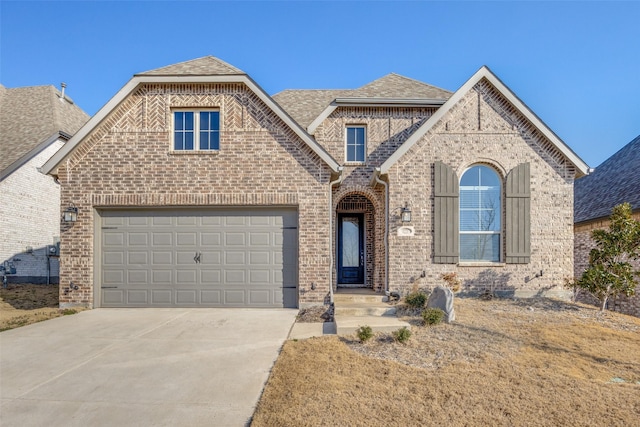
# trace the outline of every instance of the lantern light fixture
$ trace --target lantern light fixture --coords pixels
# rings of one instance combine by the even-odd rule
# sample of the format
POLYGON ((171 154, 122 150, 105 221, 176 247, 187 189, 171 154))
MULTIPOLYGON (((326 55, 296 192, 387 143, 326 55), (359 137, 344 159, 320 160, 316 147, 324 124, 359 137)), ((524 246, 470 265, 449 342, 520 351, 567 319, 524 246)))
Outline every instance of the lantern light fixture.
POLYGON ((63 218, 64 222, 76 222, 77 220, 78 212, 78 208, 72 203, 70 203, 70 204, 65 210, 63 213, 63 218))

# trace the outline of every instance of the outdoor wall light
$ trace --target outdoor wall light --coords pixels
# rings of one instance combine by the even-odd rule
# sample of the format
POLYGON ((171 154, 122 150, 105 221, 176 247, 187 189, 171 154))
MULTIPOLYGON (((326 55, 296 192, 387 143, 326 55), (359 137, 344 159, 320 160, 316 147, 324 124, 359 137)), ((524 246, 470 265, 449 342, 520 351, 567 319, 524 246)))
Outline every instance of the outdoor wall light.
POLYGON ((77 221, 78 209, 72 202, 65 210, 63 214, 63 218, 64 222, 75 222, 77 221))
POLYGON ((407 203, 404 208, 403 206, 401 209, 401 220, 403 223, 407 223, 411 222, 411 210, 407 203))

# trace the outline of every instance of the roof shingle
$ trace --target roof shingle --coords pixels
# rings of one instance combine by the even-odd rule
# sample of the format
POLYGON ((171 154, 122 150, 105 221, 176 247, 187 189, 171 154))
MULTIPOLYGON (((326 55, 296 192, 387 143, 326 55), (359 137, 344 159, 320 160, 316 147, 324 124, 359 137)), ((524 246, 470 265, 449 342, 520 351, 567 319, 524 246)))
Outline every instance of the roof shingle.
POLYGON ((640 135, 600 165, 593 173, 575 181, 574 188, 574 222, 577 223, 610 216, 614 206, 626 202, 630 203, 634 210, 640 209, 640 135))
POLYGON ((37 86, 17 88, 6 88, 0 85, 0 175, 7 168, 27 154, 39 145, 59 132, 73 135, 89 119, 88 115, 68 99, 62 100, 60 92, 52 86, 37 86))
POLYGON ((169 76, 190 75, 206 76, 215 75, 243 75, 247 73, 213 56, 206 56, 199 58, 179 63, 140 73, 135 75, 169 76))

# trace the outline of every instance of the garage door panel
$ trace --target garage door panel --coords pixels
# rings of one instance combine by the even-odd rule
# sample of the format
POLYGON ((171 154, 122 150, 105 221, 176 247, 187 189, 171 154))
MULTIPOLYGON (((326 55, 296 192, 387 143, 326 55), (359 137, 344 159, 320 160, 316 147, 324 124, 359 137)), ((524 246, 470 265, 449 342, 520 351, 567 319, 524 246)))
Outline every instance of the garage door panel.
POLYGON ((173 258, 173 253, 170 251, 153 251, 151 256, 152 258, 152 264, 154 267, 158 266, 171 265, 173 258))
POLYGON ((196 246, 197 242, 197 233, 195 232, 180 232, 176 233, 176 241, 177 245, 181 247, 184 246, 196 246))
POLYGON ((149 280, 148 270, 139 270, 127 269, 127 279, 128 283, 133 284, 148 284, 149 280))
POLYGON ((224 303, 228 305, 233 305, 240 306, 245 304, 245 290, 224 290, 224 303))
POLYGON ((131 265, 144 265, 148 264, 148 254, 145 250, 144 252, 140 251, 129 251, 128 254, 128 264, 131 265))
POLYGON ((191 270, 176 270, 176 285, 183 285, 187 284, 191 285, 197 283, 197 273, 195 269, 191 270))
POLYGON ((148 234, 148 233, 135 232, 131 232, 127 235, 128 239, 127 238, 129 246, 138 246, 147 247, 149 243, 148 234))
POLYGON ((201 273, 201 282, 200 282, 202 286, 206 286, 217 285, 221 283, 221 272, 218 270, 201 270, 200 275, 201 273))
POLYGON ((244 232, 226 232, 225 235, 225 242, 224 242, 226 246, 244 246, 246 242, 246 237, 244 232))
POLYGON ((172 226, 173 224, 172 217, 168 216, 153 216, 152 219, 151 224, 154 226, 172 226))
POLYGON ((170 306, 297 307, 297 212, 293 209, 235 208, 216 209, 106 210, 102 211, 102 253, 101 258, 102 306, 170 306))
POLYGON ((224 271, 224 282, 227 284, 240 284, 245 283, 247 279, 246 274, 244 270, 232 270, 228 269, 224 271))
POLYGON ((225 265, 246 265, 246 255, 244 251, 227 251, 224 253, 225 265))
POLYGON ((139 305, 148 305, 150 301, 149 300, 149 293, 147 290, 135 289, 128 290, 126 295, 128 304, 139 305))
POLYGON ((180 305, 181 304, 194 305, 198 303, 198 297, 197 299, 198 292, 194 289, 189 290, 176 290, 176 303, 180 305))
POLYGON ((152 232, 152 244, 154 247, 161 246, 173 246, 173 233, 169 232, 152 232))
POLYGON ((172 290, 151 290, 151 305, 165 305, 170 306, 172 303, 172 290))
POLYGON ((201 245, 206 246, 219 246, 221 243, 222 238, 221 240, 222 233, 220 232, 202 232, 201 235, 201 245))
POLYGON ((221 296, 223 291, 219 290, 204 290, 200 292, 201 300, 201 304, 206 305, 211 305, 215 306, 220 305, 223 303, 221 296))
POLYGON ((173 279, 173 270, 162 270, 154 269, 152 272, 152 281, 151 285, 169 285, 173 282, 172 277, 173 279))

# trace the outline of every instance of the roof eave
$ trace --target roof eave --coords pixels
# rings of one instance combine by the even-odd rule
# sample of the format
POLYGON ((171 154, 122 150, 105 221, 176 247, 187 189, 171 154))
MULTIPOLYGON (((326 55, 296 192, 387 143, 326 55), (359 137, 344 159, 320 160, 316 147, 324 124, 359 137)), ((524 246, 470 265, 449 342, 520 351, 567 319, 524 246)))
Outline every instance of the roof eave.
POLYGON ((242 83, 246 85, 294 131, 334 172, 338 171, 339 164, 307 133, 274 101, 267 95, 265 91, 246 74, 237 74, 233 75, 186 75, 176 76, 154 75, 136 75, 119 90, 61 149, 42 166, 41 171, 45 174, 56 175, 58 166, 92 130, 96 128, 116 107, 140 85, 151 83, 242 83))
POLYGON ((569 147, 534 113, 498 78, 491 71, 487 66, 483 66, 469 79, 413 134, 380 166, 380 174, 386 174, 393 165, 423 136, 470 90, 484 77, 523 114, 545 137, 549 139, 576 168, 576 177, 580 177, 589 173, 589 166, 569 147))

